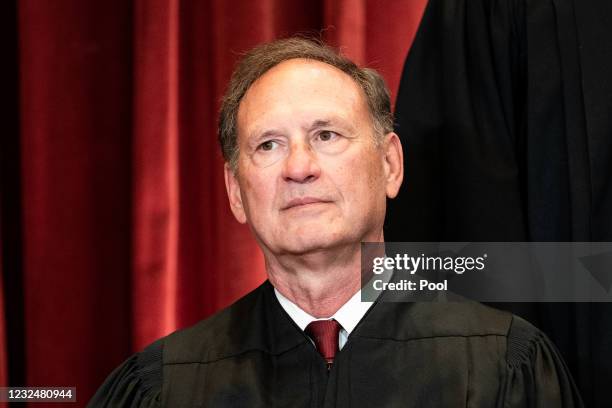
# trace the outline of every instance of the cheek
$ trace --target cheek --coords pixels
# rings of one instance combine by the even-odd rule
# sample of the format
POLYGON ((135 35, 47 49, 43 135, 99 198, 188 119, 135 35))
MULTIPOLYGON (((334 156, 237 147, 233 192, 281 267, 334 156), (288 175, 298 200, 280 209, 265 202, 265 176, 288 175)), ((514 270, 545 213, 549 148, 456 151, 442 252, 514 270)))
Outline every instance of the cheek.
POLYGON ((383 163, 380 161, 372 160, 369 165, 364 168, 364 179, 361 184, 363 187, 363 206, 366 206, 365 210, 376 213, 383 211, 386 204, 386 184, 383 163))
POLYGON ((243 199, 244 205, 250 219, 254 216, 259 216, 266 215, 274 202, 274 187, 272 183, 266 181, 266 177, 259 177, 246 180, 243 190, 243 199))
POLYGON ((371 190, 373 188, 380 186, 384 178, 384 174, 382 162, 378 155, 373 152, 368 152, 369 154, 365 155, 361 155, 352 159, 348 166, 343 171, 350 179, 355 184, 355 188, 371 190))
POLYGON ((360 156, 351 159, 334 169, 334 178, 336 186, 342 194, 346 203, 350 209, 355 209, 361 212, 368 209, 367 207, 371 206, 377 195, 384 195, 384 178, 382 164, 377 162, 375 157, 366 157, 360 156))

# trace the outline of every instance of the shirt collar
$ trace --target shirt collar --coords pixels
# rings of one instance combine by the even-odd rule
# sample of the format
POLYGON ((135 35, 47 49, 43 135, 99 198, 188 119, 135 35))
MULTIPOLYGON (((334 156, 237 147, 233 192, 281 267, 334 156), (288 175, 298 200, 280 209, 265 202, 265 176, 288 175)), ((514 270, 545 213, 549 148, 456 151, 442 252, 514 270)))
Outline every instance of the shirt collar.
POLYGON ((334 315, 328 318, 315 318, 284 296, 275 288, 274 292, 279 302, 283 308, 301 330, 305 330, 309 323, 316 320, 324 320, 335 319, 349 335, 350 334, 374 302, 361 302, 361 290, 357 291, 334 315))

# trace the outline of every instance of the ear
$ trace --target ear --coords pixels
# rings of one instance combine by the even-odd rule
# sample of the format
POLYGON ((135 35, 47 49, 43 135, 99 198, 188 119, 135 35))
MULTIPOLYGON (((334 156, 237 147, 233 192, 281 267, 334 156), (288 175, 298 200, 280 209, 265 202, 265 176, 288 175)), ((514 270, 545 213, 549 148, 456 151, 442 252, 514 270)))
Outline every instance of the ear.
POLYGON ((386 183, 386 193, 388 198, 396 198, 403 180, 404 167, 402 146, 397 134, 393 132, 386 134, 383 146, 384 154, 384 168, 386 183))
POLYGON ((225 184, 228 197, 231 209, 237 221, 243 224, 246 223, 246 216, 243 205, 242 200, 239 183, 234 172, 230 167, 227 161, 224 166, 224 172, 225 184))

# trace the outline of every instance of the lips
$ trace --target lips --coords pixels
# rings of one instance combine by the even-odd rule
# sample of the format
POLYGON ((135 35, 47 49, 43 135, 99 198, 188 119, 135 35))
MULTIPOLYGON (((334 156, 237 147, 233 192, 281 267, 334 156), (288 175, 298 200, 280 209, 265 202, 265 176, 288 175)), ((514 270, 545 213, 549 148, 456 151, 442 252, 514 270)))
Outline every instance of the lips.
POLYGON ((331 201, 319 198, 309 197, 301 197, 303 198, 298 198, 290 200, 282 209, 285 210, 297 207, 310 205, 313 204, 323 203, 327 203, 331 202, 331 201))

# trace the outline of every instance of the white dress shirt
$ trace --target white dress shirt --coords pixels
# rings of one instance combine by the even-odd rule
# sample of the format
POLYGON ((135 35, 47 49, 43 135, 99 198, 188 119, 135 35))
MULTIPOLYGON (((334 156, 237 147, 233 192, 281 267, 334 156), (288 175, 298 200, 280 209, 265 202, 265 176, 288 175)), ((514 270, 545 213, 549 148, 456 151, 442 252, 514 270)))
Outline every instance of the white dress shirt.
POLYGON ((340 324, 341 328, 339 335, 339 347, 341 350, 347 341, 350 334, 354 329, 374 302, 361 302, 361 289, 356 293, 332 316, 328 318, 316 318, 310 315, 284 296, 275 288, 274 291, 277 298, 282 307, 303 332, 310 322, 317 320, 327 320, 334 319, 340 324))

